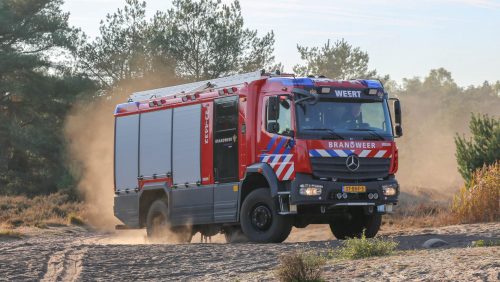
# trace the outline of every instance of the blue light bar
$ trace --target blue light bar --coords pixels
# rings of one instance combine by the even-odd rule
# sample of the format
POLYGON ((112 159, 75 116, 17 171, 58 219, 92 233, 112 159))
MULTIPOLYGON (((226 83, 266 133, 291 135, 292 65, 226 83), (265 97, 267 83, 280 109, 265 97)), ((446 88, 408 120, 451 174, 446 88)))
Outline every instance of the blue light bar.
POLYGON ((312 79, 308 78, 295 78, 297 79, 293 79, 295 87, 296 86, 314 87, 314 83, 312 79))
POLYGON ((383 88, 383 87, 380 81, 376 80, 363 80, 369 89, 370 88, 383 88))
POLYGON ((129 111, 134 111, 138 109, 140 104, 139 102, 127 102, 129 103, 125 103, 119 104, 116 106, 114 114, 117 114, 129 111))
POLYGON ((278 82, 282 84, 284 86, 299 86, 310 87, 314 87, 314 81, 309 78, 297 78, 291 79, 293 78, 279 77, 275 77, 273 78, 269 78, 268 81, 271 82, 278 82))

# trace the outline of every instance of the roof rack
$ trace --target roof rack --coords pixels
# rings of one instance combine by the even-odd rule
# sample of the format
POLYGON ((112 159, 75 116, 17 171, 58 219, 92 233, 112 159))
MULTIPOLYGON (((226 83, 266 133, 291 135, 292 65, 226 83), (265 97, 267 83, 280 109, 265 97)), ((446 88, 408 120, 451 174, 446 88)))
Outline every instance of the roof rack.
POLYGON ((213 79, 190 83, 168 87, 132 93, 129 98, 129 102, 143 101, 156 98, 163 98, 180 94, 204 90, 208 88, 220 88, 238 85, 251 82, 262 78, 264 76, 268 76, 262 71, 251 72, 213 79))

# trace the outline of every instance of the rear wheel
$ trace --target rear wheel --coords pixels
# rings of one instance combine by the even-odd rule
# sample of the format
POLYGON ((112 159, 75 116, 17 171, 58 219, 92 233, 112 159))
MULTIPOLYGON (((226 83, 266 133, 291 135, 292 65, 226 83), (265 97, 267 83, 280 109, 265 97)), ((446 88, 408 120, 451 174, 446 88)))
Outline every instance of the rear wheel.
POLYGON ((366 238, 374 238, 380 229, 382 216, 383 215, 375 213, 369 214, 364 214, 363 209, 351 209, 348 213, 341 217, 337 217, 333 219, 330 224, 330 228, 334 236, 338 239, 343 240, 349 238, 360 238, 364 230, 366 238))
POLYGON ((187 226, 171 227, 168 220, 169 217, 168 212, 168 207, 165 200, 160 199, 153 202, 150 207, 147 216, 147 235, 149 239, 156 241, 161 241, 165 240, 172 241, 180 243, 189 243, 193 235, 191 229, 187 226))
POLYGON ((269 189, 265 188, 260 188, 251 192, 245 199, 242 205, 241 212, 241 228, 250 241, 265 243, 278 243, 282 242, 287 238, 291 231, 292 223, 290 218, 279 214, 275 201, 271 197, 269 189))

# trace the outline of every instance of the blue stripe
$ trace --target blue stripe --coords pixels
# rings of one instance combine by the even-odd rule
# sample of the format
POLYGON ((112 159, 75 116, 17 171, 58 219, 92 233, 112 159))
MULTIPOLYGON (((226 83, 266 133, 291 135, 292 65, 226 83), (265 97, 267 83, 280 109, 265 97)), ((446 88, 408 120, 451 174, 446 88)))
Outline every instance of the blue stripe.
POLYGON ((271 155, 267 162, 268 163, 272 163, 273 159, 277 156, 275 155, 271 155))
POLYGON ((326 150, 327 153, 332 157, 336 157, 340 156, 334 151, 336 150, 326 150))
POLYGON ((286 142, 287 140, 286 138, 282 138, 279 143, 275 150, 274 150, 273 154, 278 154, 281 149, 286 142))
MULTIPOLYGON (((280 154, 270 154, 271 157, 269 158, 268 163, 272 163, 275 158, 279 158, 281 158, 282 155, 280 154)), ((279 163, 279 159, 278 160, 279 163)))
POLYGON ((273 135, 273 136, 268 144, 267 148, 266 148, 268 152, 271 148, 272 148, 275 143, 276 139, 277 139, 278 135, 273 135))
POLYGON ((282 159, 278 160, 278 162, 284 161, 284 158, 285 160, 287 154, 289 153, 290 149, 290 147, 286 147, 286 148, 283 154, 281 155, 282 159))
POLYGON ((349 157, 352 153, 353 155, 353 151, 351 150, 343 150, 349 157))
POLYGON ((311 150, 309 151, 310 155, 312 155, 314 157, 321 157, 321 155, 315 150, 311 150))

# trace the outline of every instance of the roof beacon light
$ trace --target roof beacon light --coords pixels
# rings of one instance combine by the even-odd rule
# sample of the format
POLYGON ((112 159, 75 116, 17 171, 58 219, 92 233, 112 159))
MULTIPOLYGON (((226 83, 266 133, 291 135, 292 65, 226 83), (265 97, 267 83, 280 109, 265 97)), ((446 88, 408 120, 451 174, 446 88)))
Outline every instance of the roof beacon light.
POLYGON ((369 89, 369 93, 367 94, 372 95, 377 95, 378 91, 378 89, 369 89))
POLYGON ((320 93, 323 94, 329 94, 331 89, 329 88, 331 87, 322 87, 320 93))

